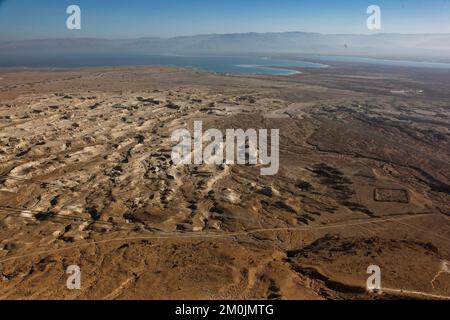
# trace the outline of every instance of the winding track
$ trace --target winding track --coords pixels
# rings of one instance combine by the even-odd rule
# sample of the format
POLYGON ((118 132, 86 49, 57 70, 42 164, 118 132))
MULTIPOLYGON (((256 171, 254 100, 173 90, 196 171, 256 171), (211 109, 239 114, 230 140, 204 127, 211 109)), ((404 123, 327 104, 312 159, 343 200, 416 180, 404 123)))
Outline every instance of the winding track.
MULTIPOLYGON (((410 215, 393 218, 388 218, 366 219, 364 221, 360 221, 348 223, 337 223, 324 226, 309 226, 297 227, 275 228, 264 228, 241 232, 217 234, 212 233, 194 234, 194 232, 189 232, 192 234, 168 233, 160 233, 160 235, 135 237, 131 237, 112 239, 80 244, 64 248, 49 250, 44 250, 28 254, 15 256, 0 260, 0 263, 36 256, 74 249, 85 246, 108 243, 109 242, 122 242, 142 240, 161 240, 179 238, 205 238, 209 239, 222 238, 231 238, 259 233, 286 231, 298 231, 321 230, 340 228, 345 227, 358 226, 383 222, 397 222, 405 220, 409 220, 426 216, 435 215, 443 216, 438 213, 426 213, 424 214, 410 215)), ((450 241, 450 238, 440 235, 430 231, 425 231, 431 235, 437 237, 446 241, 450 241)))

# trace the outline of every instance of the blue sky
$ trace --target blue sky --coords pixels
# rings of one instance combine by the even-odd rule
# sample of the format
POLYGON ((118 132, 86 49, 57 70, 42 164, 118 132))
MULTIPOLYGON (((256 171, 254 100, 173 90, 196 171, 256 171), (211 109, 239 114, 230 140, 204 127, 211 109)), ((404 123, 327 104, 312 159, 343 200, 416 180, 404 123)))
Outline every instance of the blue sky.
POLYGON ((450 33, 450 0, 343 0, 228 0, 224 1, 214 0, 129 0, 125 1, 113 0, 0 0, 0 40, 70 37, 130 38, 152 36, 171 37, 169 36, 217 33, 262 32, 303 31, 327 33, 371 33, 366 28, 366 9, 368 5, 377 4, 382 8, 382 32, 391 33, 450 33), (72 4, 80 5, 82 12, 82 31, 67 31, 65 22, 67 17, 66 8, 72 4))

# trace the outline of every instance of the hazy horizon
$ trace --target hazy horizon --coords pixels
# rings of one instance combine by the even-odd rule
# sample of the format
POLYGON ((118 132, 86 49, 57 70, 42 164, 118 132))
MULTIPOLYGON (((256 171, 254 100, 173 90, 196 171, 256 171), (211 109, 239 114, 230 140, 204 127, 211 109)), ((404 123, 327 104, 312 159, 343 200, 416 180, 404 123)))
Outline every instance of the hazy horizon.
POLYGON ((313 1, 282 0, 275 3, 267 0, 231 1, 224 2, 201 0, 186 1, 176 0, 130 0, 126 2, 117 0, 108 1, 90 0, 46 0, 37 2, 28 0, 0 0, 0 55, 9 56, 37 54, 77 54, 81 53, 98 54, 136 53, 143 54, 260 54, 265 55, 288 54, 329 54, 392 58, 423 59, 434 61, 450 61, 450 0, 433 1, 413 0, 409 2, 380 0, 375 2, 364 0, 350 0, 343 3, 329 0, 313 1))
POLYGON ((282 31, 278 32, 272 31, 265 31, 259 32, 255 31, 241 32, 217 33, 212 33, 184 34, 169 36, 159 36, 155 35, 153 36, 127 37, 91 37, 87 36, 71 37, 59 37, 37 38, 29 38, 14 40, 0 40, 0 42, 26 41, 49 40, 81 40, 85 39, 100 40, 127 40, 150 39, 154 38, 161 39, 185 38, 192 37, 211 36, 215 35, 219 36, 236 35, 248 35, 255 34, 259 35, 270 34, 284 34, 295 33, 314 34, 326 36, 372 36, 395 35, 407 36, 418 35, 432 36, 435 35, 450 35, 450 32, 420 33, 403 33, 395 32, 387 33, 389 32, 369 33, 327 33, 299 30, 291 30, 287 31, 282 31))

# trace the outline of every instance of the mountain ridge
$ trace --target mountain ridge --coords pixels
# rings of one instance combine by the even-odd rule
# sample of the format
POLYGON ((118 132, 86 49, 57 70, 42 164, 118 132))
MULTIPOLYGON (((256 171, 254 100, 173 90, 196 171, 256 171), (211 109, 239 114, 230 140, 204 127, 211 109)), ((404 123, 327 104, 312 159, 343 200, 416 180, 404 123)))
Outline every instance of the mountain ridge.
POLYGON ((259 33, 255 32, 218 34, 205 34, 190 36, 178 36, 169 38, 151 37, 146 37, 126 39, 114 39, 82 37, 78 38, 58 38, 0 41, 0 50, 2 55, 19 54, 54 53, 102 53, 106 52, 117 53, 181 54, 326 54, 401 57, 409 57, 439 59, 450 59, 450 34, 405 34, 393 33, 361 34, 327 34, 297 31, 275 32, 259 33))

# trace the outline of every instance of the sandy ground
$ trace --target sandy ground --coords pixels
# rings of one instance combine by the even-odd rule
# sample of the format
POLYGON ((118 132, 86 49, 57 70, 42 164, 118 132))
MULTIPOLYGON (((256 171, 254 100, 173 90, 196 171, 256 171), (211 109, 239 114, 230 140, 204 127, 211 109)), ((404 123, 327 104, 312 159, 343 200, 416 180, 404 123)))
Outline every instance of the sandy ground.
POLYGON ((303 74, 287 77, 218 75, 193 70, 162 67, 102 68, 68 70, 0 70, 0 299, 386 299, 419 298, 444 299, 450 297, 450 172, 450 117, 448 73, 342 65, 321 70, 302 70, 303 74), (280 129, 280 172, 274 176, 261 176, 259 167, 248 165, 209 166, 205 165, 174 165, 171 159, 171 133, 178 128, 192 129, 195 120, 202 120, 205 128, 280 129), (367 267, 378 264, 382 271, 382 295, 366 293, 367 267), (68 265, 80 265, 83 283, 80 290, 66 289, 68 265))

